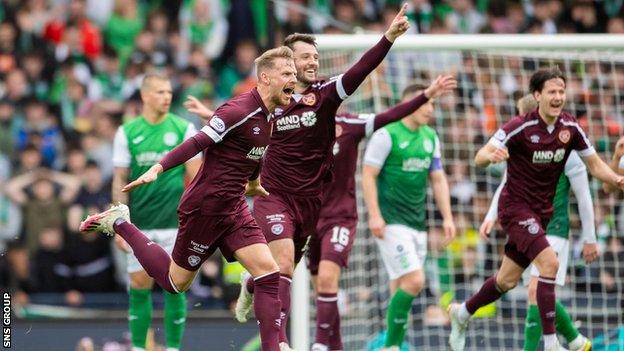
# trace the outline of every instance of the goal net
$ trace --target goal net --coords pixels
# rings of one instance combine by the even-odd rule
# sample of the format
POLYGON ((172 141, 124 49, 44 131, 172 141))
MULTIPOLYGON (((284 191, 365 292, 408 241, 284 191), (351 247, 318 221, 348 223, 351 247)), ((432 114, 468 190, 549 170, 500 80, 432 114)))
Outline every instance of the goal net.
MULTIPOLYGON (((460 85, 454 95, 436 100, 435 119, 431 122, 441 138, 444 164, 452 196, 452 208, 458 232, 457 239, 447 248, 440 248, 441 222, 431 195, 428 201, 429 247, 425 270, 426 287, 414 302, 406 341, 410 348, 421 350, 445 350, 450 329, 445 309, 451 300, 465 300, 498 268, 505 236, 499 229, 489 243, 479 239, 478 230, 493 194, 501 179, 501 170, 494 167, 484 170, 475 168, 473 157, 499 126, 515 114, 516 100, 527 92, 530 75, 541 66, 557 65, 567 76, 567 110, 577 116, 601 156, 609 159, 616 140, 622 133, 624 90, 624 54, 621 36, 566 36, 537 37, 529 36, 409 36, 399 39, 384 62, 343 105, 342 109, 355 113, 380 112, 396 103, 403 88, 410 83, 428 83, 438 74, 455 74, 460 85)), ((599 261, 587 267, 581 257, 582 243, 579 239, 580 224, 573 196, 571 200, 571 249, 566 287, 557 289, 557 297, 567 306, 580 331, 594 341, 594 350, 622 349, 624 341, 624 257, 623 236, 619 218, 621 198, 602 194, 599 181, 591 180, 596 219, 596 228, 601 254, 599 261)), ((345 350, 376 350, 375 340, 385 328, 385 313, 389 298, 388 280, 375 244, 368 230, 366 211, 358 188, 358 205, 360 220, 348 270, 344 272, 340 285, 340 300, 342 332, 345 350)), ((484 317, 473 319, 467 338, 467 350, 502 350, 521 349, 527 303, 526 285, 521 284, 496 303, 478 312, 484 317)), ((368 48, 378 42, 378 34, 334 37, 318 36, 322 75, 329 76, 344 72, 368 48)), ((315 313, 314 300, 310 299, 310 337, 313 341, 315 313)), ((359 167, 356 179, 360 187, 359 167)))

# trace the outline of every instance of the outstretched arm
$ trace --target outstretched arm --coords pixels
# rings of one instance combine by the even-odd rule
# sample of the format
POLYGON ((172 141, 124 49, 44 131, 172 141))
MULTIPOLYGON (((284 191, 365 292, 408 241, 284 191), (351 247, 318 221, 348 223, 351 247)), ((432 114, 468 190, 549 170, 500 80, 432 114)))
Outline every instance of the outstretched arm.
POLYGON ((405 3, 379 42, 365 53, 358 62, 353 65, 340 79, 343 90, 342 92, 338 89, 340 95, 343 99, 352 94, 372 71, 382 62, 396 38, 405 33, 409 28, 409 23, 405 13, 407 5, 405 3))
POLYGON ((375 116, 374 127, 374 131, 386 125, 409 115, 417 110, 430 99, 434 99, 450 92, 457 87, 457 82, 453 76, 449 75, 445 76, 438 76, 423 93, 408 101, 399 104, 375 116))
POLYGON ((583 157, 584 162, 592 175, 600 180, 605 183, 609 183, 612 187, 621 189, 624 188, 624 177, 618 175, 594 152, 587 156, 583 157))
MULTIPOLYGON (((612 158, 609 164, 610 168, 616 173, 621 175, 624 167, 624 158, 623 160, 624 152, 624 137, 621 137, 616 144, 612 158)), ((606 193, 610 193, 616 190, 616 187, 608 183, 603 183, 603 189, 606 193)))
POLYGON ((141 185, 155 181, 160 173, 168 170, 184 163, 203 150, 209 147, 216 142, 205 132, 204 128, 194 136, 188 139, 169 152, 161 161, 153 166, 146 172, 134 181, 126 185, 122 190, 124 192, 128 192, 141 185))

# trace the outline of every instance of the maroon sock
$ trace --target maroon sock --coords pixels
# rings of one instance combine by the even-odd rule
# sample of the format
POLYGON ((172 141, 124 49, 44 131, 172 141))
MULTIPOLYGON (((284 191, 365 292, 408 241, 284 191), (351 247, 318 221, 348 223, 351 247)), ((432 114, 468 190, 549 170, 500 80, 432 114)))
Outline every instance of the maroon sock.
POLYGON ((279 351, 279 347, 280 319, 280 309, 275 307, 280 305, 279 294, 279 273, 277 272, 255 279, 254 308, 255 315, 258 321, 260 332, 262 346, 261 351, 279 351))
POLYGON ((537 294, 537 304, 539 309, 540 317, 542 323, 543 335, 555 334, 555 278, 544 277, 540 276, 538 280, 536 296, 537 294))
POLYGON ((118 218, 113 227, 114 231, 119 235, 129 244, 138 260, 147 273, 164 289, 169 292, 175 294, 178 292, 170 280, 169 273, 171 258, 167 252, 158 245, 145 236, 135 225, 118 218))
POLYGON ((288 318, 290 311, 290 301, 291 303, 290 291, 292 276, 285 274, 280 274, 279 285, 279 298, 281 302, 281 315, 280 313, 281 322, 279 340, 281 342, 289 343, 287 335, 287 324, 288 318))
POLYGON ((315 342, 324 345, 329 346, 330 338, 336 318, 338 314, 337 297, 337 293, 319 293, 317 299, 316 334, 315 342))
POLYGON ((247 280, 246 285, 244 288, 246 288, 249 293, 253 294, 254 292, 254 280, 255 279, 251 278, 247 280))
POLYGON ((497 300, 504 292, 500 291, 496 284, 496 274, 486 280, 482 287, 478 292, 470 297, 466 302, 466 308, 471 315, 474 314, 477 309, 488 304, 497 300))
POLYGON ((329 346, 330 350, 334 351, 343 350, 343 346, 341 338, 340 321, 340 316, 339 311, 337 312, 335 322, 334 320, 332 331, 330 337, 329 346))

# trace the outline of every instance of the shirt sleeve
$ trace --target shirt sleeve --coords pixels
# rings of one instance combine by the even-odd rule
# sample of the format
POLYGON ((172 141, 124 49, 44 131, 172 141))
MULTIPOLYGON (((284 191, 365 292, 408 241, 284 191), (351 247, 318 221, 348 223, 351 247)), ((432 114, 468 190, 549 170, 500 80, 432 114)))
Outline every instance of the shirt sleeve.
POLYGON ((322 89, 330 89, 331 96, 337 96, 340 103, 354 93, 356 89, 360 86, 365 79, 383 60, 391 48, 393 43, 388 40, 384 35, 379 42, 371 48, 351 67, 344 73, 331 79, 320 87, 322 89))
POLYGON ((579 216, 581 220, 581 225, 582 229, 581 238, 584 243, 596 243, 596 237, 594 221, 594 212, 593 205, 586 168, 580 157, 575 152, 574 151, 570 156, 565 166, 565 173, 569 180, 573 191, 578 202, 579 216))
POLYGON ((218 108, 215 112, 213 116, 205 126, 200 131, 209 136, 215 143, 219 143, 230 133, 237 127, 261 111, 261 108, 246 113, 241 111, 237 106, 230 102, 228 102, 218 108))
POLYGON ((441 156, 441 147, 439 138, 437 134, 436 134, 434 142, 434 148, 431 166, 430 165, 429 171, 430 173, 436 171, 440 170, 444 167, 442 167, 441 156))
POLYGON ((112 160, 114 167, 127 168, 131 165, 131 156, 128 145, 128 141, 125 133, 123 127, 119 127, 114 137, 113 148, 113 156, 112 160))
POLYGON ((380 169, 383 167, 392 147, 392 140, 387 130, 382 128, 374 133, 372 137, 367 146, 364 157, 364 164, 375 167, 380 169))
POLYGON ((373 126, 375 119, 375 114, 358 114, 358 115, 346 113, 342 113, 337 115, 335 119, 337 124, 339 124, 347 132, 357 136, 359 138, 372 135, 373 131, 373 126))
MULTIPOLYGON (((185 141, 197 134, 197 130, 193 123, 189 123, 186 131, 184 137, 184 141, 185 141)), ((202 154, 200 153, 199 153, 190 159, 191 160, 201 159, 202 158, 202 154)))
POLYGON ((514 136, 521 132, 524 128, 538 123, 537 119, 525 122, 520 116, 516 116, 506 123, 500 128, 497 131, 490 139, 489 143, 490 143, 499 148, 506 148, 514 136))
POLYGON ((429 99, 423 93, 414 98, 390 108, 383 112, 379 113, 375 116, 373 128, 376 130, 388 124, 399 120, 405 117, 419 109, 423 105, 428 102, 429 99))
POLYGON ((565 121, 564 125, 571 127, 573 132, 572 143, 572 148, 578 151, 578 154, 582 157, 586 157, 591 155, 595 153, 595 150, 592 145, 586 134, 577 122, 569 122, 565 121))

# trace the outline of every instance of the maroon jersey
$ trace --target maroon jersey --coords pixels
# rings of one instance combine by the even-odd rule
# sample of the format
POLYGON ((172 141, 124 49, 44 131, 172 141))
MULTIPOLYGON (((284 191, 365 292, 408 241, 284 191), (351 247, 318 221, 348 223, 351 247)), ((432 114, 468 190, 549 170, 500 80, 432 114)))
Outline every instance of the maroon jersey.
POLYGON ((397 121, 415 111, 428 101, 424 93, 410 100, 397 105, 379 114, 361 114, 357 115, 345 113, 337 115, 335 119, 336 140, 333 147, 334 164, 334 177, 332 182, 323 188, 323 205, 320 216, 322 218, 357 218, 357 211, 355 191, 355 174, 358 157, 358 144, 365 137, 369 137, 376 130, 390 123, 397 121))
POLYGON ((337 90, 341 89, 341 76, 329 81, 320 81, 312 85, 302 94, 295 94, 290 104, 278 116, 277 110, 273 134, 271 141, 271 146, 267 152, 262 171, 262 184, 269 192, 274 191, 285 192, 303 196, 311 196, 320 194, 324 180, 329 179, 332 162, 331 148, 335 138, 335 125, 334 118, 336 111, 346 94, 340 96, 337 90))
POLYGON ((336 116, 335 134, 336 138, 333 148, 333 153, 335 165, 333 181, 325 186, 323 190, 323 204, 320 217, 330 217, 357 218, 357 213, 355 195, 355 174, 358 156, 358 146, 360 141, 366 136, 370 136, 374 130, 375 114, 364 114, 356 115, 344 113, 336 116))
POLYGON ((499 147, 507 147, 509 152, 507 181, 500 197, 499 217, 504 217, 506 208, 511 209, 521 207, 528 207, 537 215, 543 218, 549 218, 552 213, 552 203, 557 183, 571 150, 577 150, 580 156, 588 156, 595 152, 590 142, 574 116, 563 112, 552 126, 547 126, 536 110, 525 115, 515 117, 498 130, 490 141, 499 147))
POLYGON ((335 117, 337 109, 344 99, 354 92, 367 76, 384 59, 392 44, 383 36, 379 43, 368 51, 345 73, 327 81, 317 81, 301 94, 295 94, 290 104, 282 110, 276 110, 276 116, 271 143, 266 155, 262 172, 262 184, 270 192, 275 191, 284 192, 300 196, 320 196, 324 182, 331 180, 333 165, 333 147, 335 139, 335 117))
POLYGON ((183 195, 180 204, 179 211, 188 212, 201 208, 203 214, 216 215, 231 214, 235 212, 240 202, 244 200, 245 185, 257 169, 270 141, 272 124, 272 116, 262 101, 256 89, 250 91, 230 100, 218 108, 209 123, 201 129, 200 133, 205 133, 214 143, 207 150, 200 170, 183 195))

